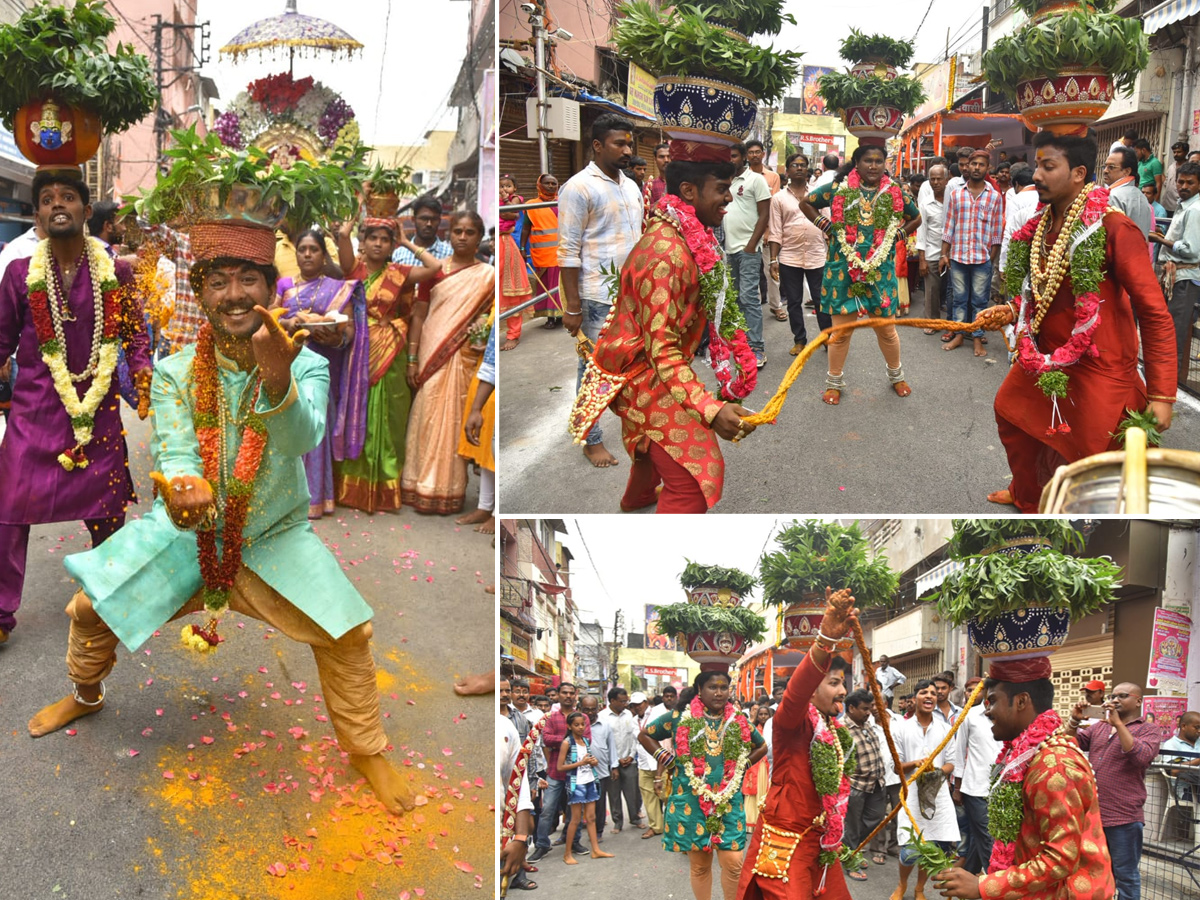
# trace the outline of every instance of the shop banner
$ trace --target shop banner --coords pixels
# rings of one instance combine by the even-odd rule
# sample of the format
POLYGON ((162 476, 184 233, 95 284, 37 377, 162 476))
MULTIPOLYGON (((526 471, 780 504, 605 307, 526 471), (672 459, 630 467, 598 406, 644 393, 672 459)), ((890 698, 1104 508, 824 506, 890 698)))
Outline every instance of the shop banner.
POLYGON ((1190 640, 1191 621, 1189 616, 1172 610, 1156 608, 1154 618, 1151 653, 1146 687, 1164 692, 1187 693, 1187 659, 1190 640))
POLYGON ((1165 739, 1175 734, 1178 727, 1178 720, 1187 710, 1187 699, 1183 697, 1146 697, 1143 701, 1143 717, 1147 723, 1155 724, 1161 729, 1165 739))
POLYGON ((633 63, 629 62, 626 107, 632 111, 642 114, 652 119, 655 117, 654 102, 654 91, 656 79, 652 74, 633 63))
POLYGON ((645 666, 645 674, 649 675, 662 676, 670 678, 675 678, 679 670, 676 668, 649 666, 645 666))

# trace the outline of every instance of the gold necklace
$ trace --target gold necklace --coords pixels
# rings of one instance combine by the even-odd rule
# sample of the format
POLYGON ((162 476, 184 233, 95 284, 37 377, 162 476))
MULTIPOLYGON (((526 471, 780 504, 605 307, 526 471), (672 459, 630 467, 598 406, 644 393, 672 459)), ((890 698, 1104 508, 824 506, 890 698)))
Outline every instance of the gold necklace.
POLYGON ((1045 258, 1049 228, 1052 218, 1052 209, 1047 209, 1039 221, 1030 249, 1030 284, 1035 306, 1035 313, 1030 322, 1030 330, 1033 335, 1037 333, 1070 267, 1069 253, 1075 227, 1081 217, 1090 189, 1081 192, 1072 203, 1065 216, 1057 238, 1045 258))

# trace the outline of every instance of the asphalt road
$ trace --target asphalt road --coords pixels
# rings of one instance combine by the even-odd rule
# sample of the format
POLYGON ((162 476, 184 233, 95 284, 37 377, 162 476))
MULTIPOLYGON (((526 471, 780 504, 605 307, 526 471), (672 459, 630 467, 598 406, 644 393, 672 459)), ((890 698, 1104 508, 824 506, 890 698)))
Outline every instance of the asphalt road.
MULTIPOLYGON (((557 900, 561 898, 596 898, 600 900, 634 897, 649 900, 692 900, 687 854, 664 851, 660 839, 640 839, 643 828, 626 828, 619 834, 605 833, 601 849, 614 854, 614 859, 593 859, 588 855, 577 855, 578 865, 568 866, 562 862, 562 847, 555 847, 551 854, 536 863, 540 871, 529 875, 540 887, 527 896, 557 900)), ((898 884, 898 861, 890 856, 884 866, 869 865, 868 880, 864 882, 848 882, 853 900, 887 900, 898 884)), ((713 900, 721 900, 722 894, 715 862, 713 900)), ((931 888, 927 893, 927 900, 942 900, 931 888)), ((915 876, 910 884, 907 896, 911 900, 915 886, 915 876)), ((509 898, 518 896, 518 892, 510 891, 509 898)))
MULTIPOLYGON (((375 610, 373 646, 386 728, 395 748, 391 755, 429 802, 406 818, 389 817, 366 792, 333 744, 311 652, 256 621, 227 615, 221 632, 227 639, 212 656, 196 657, 183 648, 173 625, 133 654, 120 647, 105 709, 65 730, 33 741, 25 729, 31 715, 69 690, 64 663, 68 621, 62 611, 73 590, 62 566, 63 555, 83 549, 88 539, 81 522, 35 527, 30 544, 28 575, 17 627, 0 654, 0 847, 4 848, 3 894, 13 900, 89 900, 122 897, 240 900, 244 898, 449 898, 495 894, 493 696, 460 698, 451 689, 456 678, 494 667, 494 597, 484 592, 495 574, 493 541, 445 518, 419 516, 409 510, 371 517, 344 509, 315 528, 375 610)), ((125 410, 138 496, 149 499, 147 428, 125 410)))
MULTIPOLYGON (((901 327, 902 362, 913 394, 901 400, 891 391, 882 357, 872 334, 855 332, 845 370, 848 389, 838 407, 821 403, 826 370, 823 350, 819 350, 798 376, 776 425, 763 426, 739 445, 721 444, 727 462, 724 496, 713 512, 853 515, 1002 514, 1015 511, 986 502, 988 492, 1006 486, 1011 475, 997 432, 991 403, 1008 367, 1002 336, 990 334, 987 357, 975 358, 970 343, 947 354, 938 335, 926 336, 919 328, 901 327)), ((615 513, 627 479, 629 460, 620 442, 620 421, 609 411, 602 418, 606 446, 619 458, 618 467, 593 469, 567 433, 566 425, 575 390, 576 359, 573 341, 562 328, 548 332, 535 320, 526 323, 519 347, 501 354, 500 508, 508 515, 615 513)), ((791 360, 792 337, 789 324, 767 315, 764 328, 768 365, 759 372, 759 385, 743 406, 760 410, 779 385, 791 360)), ((1193 449, 1200 446, 1200 404, 1183 397, 1163 446, 1193 449)), ((709 388, 715 388, 715 376, 705 365, 695 367, 709 388)), ((818 333, 814 314, 808 313, 805 324, 810 340, 818 333)), ((924 303, 919 294, 913 312, 924 303)))

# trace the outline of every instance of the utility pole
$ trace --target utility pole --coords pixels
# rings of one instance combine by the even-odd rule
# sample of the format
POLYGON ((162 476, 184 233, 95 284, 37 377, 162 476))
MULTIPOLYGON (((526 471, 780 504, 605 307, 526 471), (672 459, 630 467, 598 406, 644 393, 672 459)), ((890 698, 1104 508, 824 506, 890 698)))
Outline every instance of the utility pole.
POLYGON ((619 609, 614 615, 613 644, 610 673, 611 677, 611 683, 614 687, 618 681, 618 661, 621 642, 620 635, 623 615, 619 609))
POLYGON ((535 45, 535 78, 537 97, 537 136, 539 153, 540 171, 544 173, 550 173, 547 132, 547 117, 549 105, 547 101, 545 71, 546 67, 545 50, 545 9, 540 1, 531 5, 533 10, 529 20, 532 28, 535 45))
POLYGON ((156 144, 156 165, 160 165, 163 159, 166 128, 163 123, 163 119, 166 114, 162 105, 163 77, 164 71, 163 67, 162 16, 155 13, 154 17, 155 23, 153 27, 154 36, 155 68, 157 101, 155 113, 154 128, 156 144))
POLYGON ((162 104, 163 91, 177 82, 180 78, 193 73, 209 61, 209 22, 194 24, 163 22, 162 16, 155 14, 152 29, 154 35, 155 77, 158 97, 153 126, 156 143, 156 158, 158 165, 163 165, 166 134, 175 123, 176 116, 165 109, 162 104), (188 42, 191 58, 186 66, 178 67, 164 65, 163 32, 171 30, 173 42, 184 38, 188 42), (191 37, 184 35, 199 30, 201 42, 199 55, 195 52, 191 37), (164 83, 164 77, 170 73, 175 76, 169 84, 164 83))

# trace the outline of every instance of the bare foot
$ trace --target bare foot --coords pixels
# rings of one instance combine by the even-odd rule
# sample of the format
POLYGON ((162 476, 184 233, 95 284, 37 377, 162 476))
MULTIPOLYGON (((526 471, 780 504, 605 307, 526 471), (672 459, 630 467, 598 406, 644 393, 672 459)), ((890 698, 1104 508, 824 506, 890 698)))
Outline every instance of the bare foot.
POLYGON ((990 492, 987 497, 988 502, 1004 505, 1014 505, 1014 500, 1011 491, 1007 489, 990 492))
POLYGON ((570 853, 564 854, 564 863, 568 865, 576 865, 577 861, 570 853))
POLYGON ((78 718, 100 711, 103 707, 103 703, 96 706, 86 706, 79 703, 70 695, 57 702, 43 708, 28 722, 28 728, 32 737, 36 738, 56 731, 78 718))
POLYGON ((906 888, 904 887, 897 887, 888 900, 902 900, 905 894, 906 888))
POLYGON ((350 754, 350 764, 366 777, 377 797, 390 812, 397 815, 410 811, 414 808, 416 796, 406 780, 382 753, 368 756, 350 754))
POLYGON ((519 339, 514 339, 510 338, 503 343, 500 348, 501 351, 508 351, 516 348, 519 343, 519 339))
POLYGON ((974 338, 974 356, 979 357, 984 357, 987 355, 987 351, 983 344, 983 340, 980 338, 974 338))
POLYGON ((613 854, 605 852, 598 850, 593 850, 591 853, 591 858, 614 858, 613 854))
POLYGON ((824 391, 822 398, 823 402, 829 405, 838 405, 840 402, 840 390, 831 388, 824 391))
POLYGON ((586 445, 583 452, 586 458, 591 462, 594 467, 603 468, 617 465, 617 460, 605 447, 603 443, 586 445))
POLYGON ((473 525, 485 522, 493 516, 489 510, 477 509, 469 513, 455 519, 456 524, 465 525, 473 525))
POLYGON ((915 900, 927 900, 926 896, 921 889, 917 889, 915 893, 915 900))
POLYGON ((461 696, 482 695, 493 693, 495 689, 495 670, 487 673, 469 676, 454 685, 455 692, 461 696))
POLYGON ((896 394, 900 397, 906 397, 912 394, 912 388, 904 381, 893 384, 893 388, 896 394))
POLYGON ((475 532, 482 534, 495 534, 495 521, 493 516, 489 515, 488 519, 477 525, 474 529, 475 532))
POLYGON ((0 644, 4 643, 8 640, 9 632, 4 630, 5 629, 0 629, 0 644))
POLYGON ((955 334, 946 344, 943 349, 947 351, 954 350, 963 344, 963 336, 960 334, 955 334))

